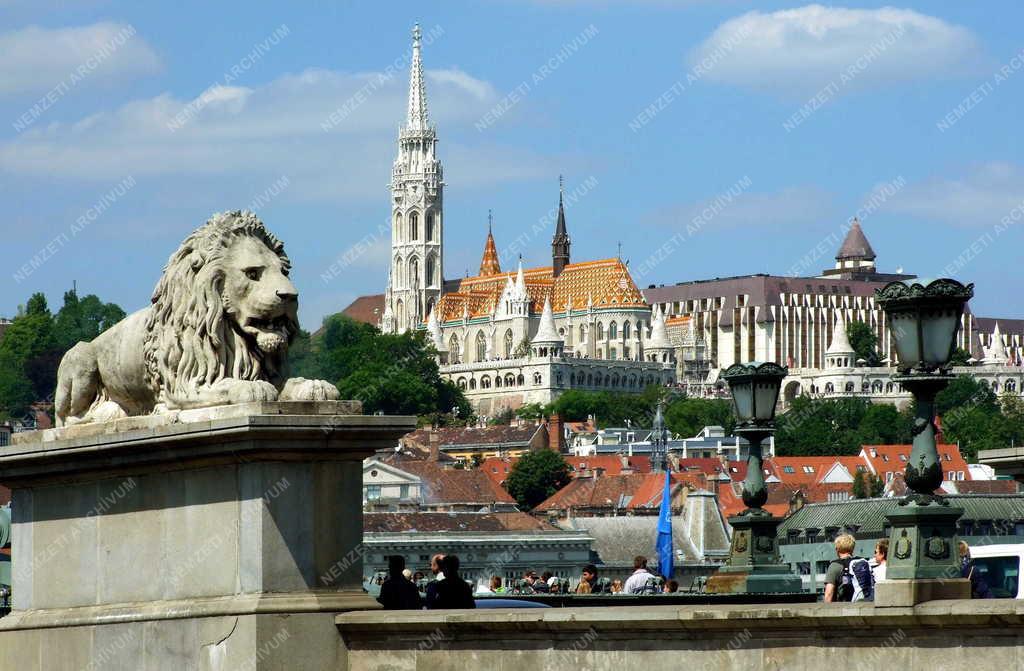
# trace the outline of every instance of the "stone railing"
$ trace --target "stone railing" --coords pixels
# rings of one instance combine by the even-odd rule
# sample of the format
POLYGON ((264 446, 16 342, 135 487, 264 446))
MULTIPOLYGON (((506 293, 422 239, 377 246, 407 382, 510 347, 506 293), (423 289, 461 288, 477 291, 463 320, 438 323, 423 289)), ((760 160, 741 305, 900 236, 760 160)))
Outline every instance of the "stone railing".
POLYGON ((657 670, 808 669, 842 668, 846 670, 983 668, 990 669, 1020 669, 1024 665, 1024 605, 1013 600, 932 601, 912 608, 877 608, 871 604, 830 604, 671 606, 454 611, 350 612, 335 618, 347 653, 348 669, 519 669, 657 670))

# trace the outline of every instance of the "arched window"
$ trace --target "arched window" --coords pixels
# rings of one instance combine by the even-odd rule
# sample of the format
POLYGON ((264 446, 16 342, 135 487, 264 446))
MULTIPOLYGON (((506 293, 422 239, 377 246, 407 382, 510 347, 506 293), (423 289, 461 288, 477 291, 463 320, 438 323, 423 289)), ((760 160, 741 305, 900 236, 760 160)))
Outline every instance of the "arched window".
POLYGON ((393 228, 397 241, 401 241, 402 237, 402 215, 400 212, 396 212, 394 216, 394 221, 393 228))
POLYGON ((482 331, 478 331, 475 342, 476 361, 484 361, 486 358, 487 348, 486 339, 482 331))
POLYGON ((534 385, 538 385, 538 386, 542 384, 542 376, 540 372, 535 372, 533 375, 533 381, 534 385))
POLYGON ((436 258, 432 255, 427 258, 426 267, 426 286, 430 287, 436 284, 435 276, 436 266, 436 258))
POLYGON ((474 390, 477 388, 477 383, 475 379, 471 379, 470 382, 470 388, 474 390))
POLYGON ((465 378, 459 378, 457 383, 460 390, 467 390, 467 383, 465 378))
POLYGON ((399 299, 396 304, 395 316, 398 324, 400 328, 404 328, 406 324, 405 323, 405 306, 403 301, 399 299))
POLYGON ((623 325, 623 337, 627 339, 631 337, 631 323, 627 320, 623 325))
POLYGON ((430 242, 434 240, 435 234, 435 213, 431 211, 426 214, 426 226, 425 235, 426 241, 430 242))
POLYGON ((834 387, 833 383, 829 382, 827 382, 824 389, 825 393, 833 393, 834 391, 834 387))
POLYGON ((504 382, 506 387, 511 387, 515 386, 515 381, 516 383, 515 376, 512 373, 506 374, 504 382))
POLYGON ((883 383, 879 380, 875 380, 872 384, 872 393, 882 393, 883 389, 883 383))
POLYGON ((519 374, 516 379, 516 384, 520 386, 524 385, 525 383, 525 378, 523 374, 519 374))
POLYGON ((498 388, 502 387, 502 378, 500 375, 496 375, 494 382, 494 387, 498 388))
POLYGON ((449 342, 449 360, 454 364, 461 364, 462 360, 459 356, 459 336, 453 335, 449 342))
POLYGON ((603 322, 597 322, 597 338, 600 342, 600 340, 604 340, 606 336, 605 327, 603 322))
POLYGON ((484 376, 481 380, 481 389, 489 389, 493 386, 489 376, 484 376))
POLYGON ((1016 382, 1013 380, 1008 380, 1005 384, 1005 392, 1016 392, 1016 382))
POLYGON ((844 392, 849 393, 854 392, 855 388, 855 386, 853 382, 847 382, 844 387, 844 392))
POLYGON ((998 393, 999 389, 999 385, 998 381, 993 381, 991 388, 994 393, 998 393))
POLYGON ((563 375, 561 371, 557 371, 559 372, 556 372, 556 386, 561 387, 563 383, 563 375))
POLYGON ((514 345, 513 338, 513 334, 511 328, 505 332, 504 337, 504 356, 507 358, 511 358, 513 351, 514 345))
POLYGON ((405 288, 404 277, 405 268, 403 260, 401 257, 396 255, 392 263, 393 272, 392 283, 395 288, 405 288))
POLYGON ((414 211, 409 216, 409 220, 410 240, 415 241, 419 239, 419 213, 414 211))
POLYGON ((584 324, 579 326, 579 337, 580 343, 587 343, 587 326, 584 324))
POLYGON ((409 262, 408 282, 407 286, 414 287, 420 286, 420 281, 418 263, 418 259, 414 257, 409 262))
POLYGON ((618 338, 618 328, 617 323, 613 321, 609 326, 609 338, 614 339, 618 338))
POLYGON ((893 383, 890 382, 885 385, 885 393, 892 393, 893 391, 893 383))
POLYGON ((863 381, 861 386, 862 388, 862 392, 866 392, 865 393, 870 391, 870 384, 867 380, 863 381))

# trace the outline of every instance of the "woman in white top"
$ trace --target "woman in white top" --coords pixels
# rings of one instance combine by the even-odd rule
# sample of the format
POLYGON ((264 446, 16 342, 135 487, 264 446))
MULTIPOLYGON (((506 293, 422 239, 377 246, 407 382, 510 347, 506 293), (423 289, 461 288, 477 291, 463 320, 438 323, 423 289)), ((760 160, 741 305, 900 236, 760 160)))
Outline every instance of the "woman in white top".
POLYGON ((888 553, 889 540, 883 537, 876 545, 873 558, 875 564, 872 569, 873 576, 876 583, 886 580, 887 553, 888 553))

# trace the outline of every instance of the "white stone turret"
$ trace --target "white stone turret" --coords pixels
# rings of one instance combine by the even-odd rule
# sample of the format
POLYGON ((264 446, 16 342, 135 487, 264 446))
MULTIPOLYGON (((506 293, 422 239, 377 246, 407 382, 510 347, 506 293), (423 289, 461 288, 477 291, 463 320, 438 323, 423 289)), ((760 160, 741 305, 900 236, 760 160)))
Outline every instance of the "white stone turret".
POLYGON ((564 340, 559 334, 555 326, 550 299, 546 297, 538 330, 531 343, 531 349, 534 355, 540 357, 561 356, 564 348, 564 340))
POLYGON ((656 304, 652 310, 651 332, 651 336, 645 347, 645 354, 648 360, 652 361, 669 362, 674 360, 673 351, 673 347, 668 336, 664 317, 659 307, 656 304))
POLYGON ((446 361, 447 357, 447 347, 444 341, 441 328, 436 316, 436 310, 431 310, 427 322, 427 329, 431 342, 439 355, 439 363, 443 365, 446 361))
POLYGON ((826 368, 851 368, 855 366, 855 351, 849 341, 845 321, 841 316, 836 318, 836 321, 832 340, 825 353, 825 360, 826 368))
POLYGON ((522 262, 520 258, 515 281, 510 276, 507 280, 499 303, 498 318, 519 317, 525 317, 529 316, 530 298, 526 285, 522 262))
POLYGON ((985 350, 985 356, 982 361, 983 365, 1006 365, 1009 359, 1008 355, 998 322, 996 322, 992 335, 991 345, 985 350))

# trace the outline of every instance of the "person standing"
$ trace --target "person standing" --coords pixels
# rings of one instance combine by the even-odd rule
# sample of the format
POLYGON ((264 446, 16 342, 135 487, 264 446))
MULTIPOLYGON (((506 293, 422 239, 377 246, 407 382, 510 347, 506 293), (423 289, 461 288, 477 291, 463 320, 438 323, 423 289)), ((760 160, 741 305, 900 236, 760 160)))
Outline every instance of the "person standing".
POLYGON ((628 594, 641 594, 645 592, 648 582, 653 576, 647 569, 647 558, 641 555, 637 555, 634 560, 634 573, 626 580, 623 591, 628 594))
POLYGON ((453 608, 472 609, 476 607, 471 587, 458 574, 460 563, 457 555, 446 555, 441 561, 441 570, 444 574, 444 580, 438 581, 437 586, 432 595, 428 593, 427 604, 427 609, 449 609, 453 608))
POLYGON ((961 562, 961 576, 970 580, 971 586, 971 599, 986 598, 993 598, 993 595, 987 582, 976 569, 974 562, 971 556, 968 544, 964 541, 960 539, 958 546, 961 562))
POLYGON ((389 557, 389 577, 382 583, 380 593, 377 600, 387 610, 418 610, 423 608, 422 600, 416 587, 403 573, 405 569, 405 561, 403 556, 396 555, 389 557))
POLYGON ((431 558, 430 569, 434 576, 432 580, 427 584, 425 592, 425 597, 428 602, 436 597, 436 590, 441 581, 445 580, 445 576, 442 570, 442 563, 445 555, 438 553, 431 558))
POLYGON ((849 534, 840 534, 834 542, 837 555, 837 559, 831 562, 825 576, 824 602, 831 603, 839 600, 838 595, 839 588, 843 579, 843 574, 847 571, 849 564, 852 560, 855 547, 855 538, 849 534))
POLYGON ((874 557, 875 564, 872 568, 875 583, 886 580, 887 558, 889 543, 888 539, 883 538, 877 542, 874 553, 874 557))

